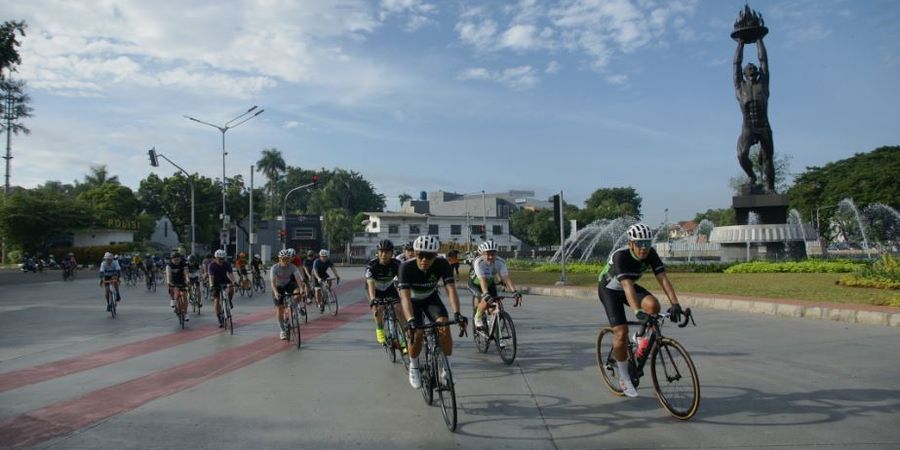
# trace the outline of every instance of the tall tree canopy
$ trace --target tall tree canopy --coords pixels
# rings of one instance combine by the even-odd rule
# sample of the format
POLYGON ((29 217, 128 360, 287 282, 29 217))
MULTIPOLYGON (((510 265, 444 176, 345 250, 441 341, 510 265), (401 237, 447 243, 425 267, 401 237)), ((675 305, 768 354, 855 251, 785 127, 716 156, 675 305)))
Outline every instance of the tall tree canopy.
POLYGON ((262 150, 261 158, 257 162, 257 170, 267 178, 266 191, 269 197, 267 204, 267 216, 271 217, 275 216, 277 196, 278 196, 278 181, 282 173, 286 172, 287 166, 279 149, 273 148, 262 150))
POLYGON ((9 74, 9 72, 15 71, 15 66, 21 63, 21 59, 18 49, 21 43, 18 39, 17 35, 24 37, 27 24, 23 21, 5 21, 0 27, 0 80, 5 79, 9 74))

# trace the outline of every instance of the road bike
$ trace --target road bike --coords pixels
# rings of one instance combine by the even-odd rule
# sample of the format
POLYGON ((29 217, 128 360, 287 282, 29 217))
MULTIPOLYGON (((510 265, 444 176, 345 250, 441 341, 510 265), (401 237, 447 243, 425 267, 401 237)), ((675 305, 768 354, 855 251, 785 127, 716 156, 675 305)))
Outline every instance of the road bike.
POLYGON ((152 272, 146 276, 146 283, 148 292, 156 292, 157 284, 157 277, 155 271, 152 272))
MULTIPOLYGON (((327 308, 332 316, 336 316, 339 308, 338 299, 336 294, 333 289, 331 279, 324 280, 321 298, 325 308, 327 308)), ((340 283, 339 278, 337 278, 336 284, 340 283)), ((321 306, 319 311, 322 311, 321 306)))
MULTIPOLYGON (((627 321, 628 325, 634 325, 642 327, 636 336, 649 340, 643 355, 635 355, 636 349, 634 340, 630 338, 627 350, 629 374, 635 389, 644 373, 644 367, 649 358, 651 377, 656 395, 663 408, 674 417, 683 420, 688 420, 696 414, 700 400, 700 387, 696 368, 686 349, 678 341, 663 336, 661 330, 665 321, 671 316, 668 312, 655 315, 649 315, 645 321, 627 321)), ((614 332, 611 326, 600 329, 596 343, 596 355, 598 366, 605 384, 616 395, 624 395, 619 385, 618 367, 613 355, 614 332)), ((696 326, 690 307, 683 312, 684 319, 677 326, 682 329, 690 322, 696 326)))
POLYGON ((136 286, 137 282, 136 271, 133 267, 129 266, 125 271, 125 284, 128 286, 136 286))
MULTIPOLYGON (((436 329, 461 323, 453 320, 445 322, 433 322, 416 328, 424 330, 424 341, 420 356, 421 392, 427 405, 432 405, 434 397, 434 391, 437 391, 441 404, 441 411, 446 425, 450 431, 455 431, 457 424, 457 407, 455 391, 455 385, 448 359, 441 348, 436 329)), ((459 337, 467 333, 465 326, 467 322, 462 322, 459 337)))
POLYGON ((64 281, 74 281, 76 273, 76 268, 74 264, 68 263, 63 263, 62 273, 64 281))
POLYGON ((222 326, 228 329, 232 336, 234 333, 232 307, 232 302, 228 297, 228 288, 231 284, 225 284, 223 285, 217 285, 213 287, 213 299, 218 298, 220 307, 217 312, 217 315, 222 326))
POLYGON ((265 282, 263 277, 261 273, 254 271, 253 274, 253 290, 263 293, 265 292, 265 282))
POLYGON ((253 297, 254 290, 252 286, 251 287, 251 282, 246 273, 240 273, 238 283, 238 292, 242 297, 246 295, 249 297, 253 297))
POLYGON ((113 319, 117 318, 117 305, 116 294, 113 289, 112 286, 119 277, 111 277, 109 278, 104 278, 103 283, 104 285, 105 297, 107 305, 107 311, 110 312, 111 316, 113 319))
MULTIPOLYGON (((203 297, 204 295, 201 291, 201 287, 200 281, 197 277, 191 280, 188 293, 189 302, 192 307, 193 312, 198 315, 202 314, 201 313, 201 309, 203 305, 203 297)), ((208 290, 208 284, 206 288, 208 290)))
POLYGON ((302 300, 295 302, 293 298, 294 294, 291 292, 283 292, 279 294, 281 304, 288 305, 290 309, 290 321, 285 324, 289 338, 296 346, 298 350, 300 350, 302 338, 301 337, 300 324, 302 319, 306 323, 307 317, 307 313, 302 300))
POLYGON ((187 305, 188 301, 187 299, 188 295, 187 286, 180 284, 171 286, 175 291, 176 300, 175 303, 175 314, 177 315, 181 328, 185 329, 185 322, 189 320, 187 317, 187 305))
POLYGON ((383 324, 385 336, 384 349, 391 362, 396 362, 397 358, 397 353, 399 352, 404 366, 408 368, 409 362, 409 358, 407 350, 407 340, 403 329, 395 314, 394 305, 399 304, 400 300, 396 298, 385 298, 381 299, 376 299, 373 303, 374 306, 379 306, 383 307, 383 324))
MULTIPOLYGON (((508 297, 500 296, 496 297, 488 297, 484 300, 489 304, 484 312, 486 316, 486 327, 482 329, 475 328, 473 335, 477 350, 482 353, 488 352, 491 340, 495 342, 499 355, 505 364, 510 365, 514 362, 517 352, 517 341, 514 323, 510 315, 504 310, 503 300, 508 297)), ((518 299, 515 305, 519 305, 518 299)))

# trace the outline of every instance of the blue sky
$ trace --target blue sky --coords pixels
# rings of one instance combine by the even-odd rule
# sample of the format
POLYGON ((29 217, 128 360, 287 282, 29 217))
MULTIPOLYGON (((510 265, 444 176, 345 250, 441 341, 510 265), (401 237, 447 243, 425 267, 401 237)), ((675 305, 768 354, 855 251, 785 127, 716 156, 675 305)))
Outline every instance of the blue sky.
MULTIPOLYGON (((132 188, 150 172, 145 151, 154 146, 187 169, 212 177, 221 176, 221 134, 184 118, 183 114, 221 124, 256 104, 266 112, 227 134, 227 173, 248 175, 263 148, 280 148, 288 164, 306 168, 341 167, 359 171, 388 197, 388 208, 397 208, 396 195, 441 189, 458 192, 533 189, 543 198, 562 188, 568 201, 580 205, 597 187, 634 186, 642 197, 645 220, 659 224, 667 207, 670 220, 691 219, 697 211, 731 206, 729 179, 741 173, 734 154, 741 118, 732 88, 731 61, 736 46, 728 35, 743 1, 561 0, 486 1, 362 0, 302 1, 49 1, 5 2, 2 20, 26 20, 29 25, 18 76, 28 81, 35 116, 25 122, 34 133, 13 137, 12 183, 32 187, 47 180, 80 180, 92 164, 104 164, 132 188)), ((893 0, 751 1, 766 19, 771 81, 770 114, 777 155, 790 155, 792 173, 886 145, 900 145, 900 3, 893 0)), ((748 47, 744 61, 756 60, 755 47, 748 47)), ((164 166, 154 170, 165 176, 173 171, 164 166)))

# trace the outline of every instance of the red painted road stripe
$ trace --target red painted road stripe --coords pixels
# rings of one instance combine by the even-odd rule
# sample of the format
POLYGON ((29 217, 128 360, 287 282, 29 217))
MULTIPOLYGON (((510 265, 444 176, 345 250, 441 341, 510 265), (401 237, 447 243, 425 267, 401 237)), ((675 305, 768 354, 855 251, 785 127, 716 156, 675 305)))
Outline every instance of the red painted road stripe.
MULTIPOLYGON (((193 341, 223 332, 216 324, 168 334, 83 355, 0 374, 0 392, 6 391, 115 363, 193 341)), ((235 327, 248 325, 271 318, 273 314, 271 310, 264 310, 245 316, 235 318, 235 327)), ((342 294, 352 289, 362 282, 361 280, 352 280, 337 287, 337 293, 342 294)))
MULTIPOLYGON (((20 415, 0 422, 0 445, 4 448, 16 448, 34 445, 85 428, 115 415, 130 411, 146 403, 192 387, 289 349, 296 351, 291 343, 267 337, 219 353, 110 387, 95 391, 76 399, 61 402, 20 415)), ((304 343, 370 313, 368 302, 358 302, 341 309, 341 315, 324 317, 302 328, 304 343)))

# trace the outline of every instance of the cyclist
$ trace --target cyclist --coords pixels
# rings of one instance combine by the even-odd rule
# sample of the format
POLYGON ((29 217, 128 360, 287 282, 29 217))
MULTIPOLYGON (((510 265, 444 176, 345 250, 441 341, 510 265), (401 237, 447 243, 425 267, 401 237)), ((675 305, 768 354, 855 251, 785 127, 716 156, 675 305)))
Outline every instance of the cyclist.
MULTIPOLYGON (((436 236, 426 235, 417 238, 413 244, 415 259, 409 260, 401 264, 398 274, 398 287, 403 311, 407 321, 407 326, 410 331, 411 341, 409 348, 410 363, 409 370, 409 382, 413 388, 421 388, 421 378, 417 358, 421 350, 424 333, 419 327, 423 324, 423 314, 432 322, 447 322, 448 313, 437 291, 438 283, 443 281, 456 321, 461 322, 460 327, 465 327, 466 318, 460 314, 460 305, 455 285, 452 269, 446 259, 436 257, 441 244, 436 236)), ((452 352, 452 338, 446 327, 441 327, 438 332, 441 347, 445 355, 450 356, 452 352)), ((447 376, 442 372, 441 377, 447 376)))
POLYGON ((327 283, 328 287, 331 287, 331 281, 328 272, 329 267, 334 274, 336 280, 340 284, 340 277, 333 262, 329 258, 329 251, 325 249, 319 250, 319 258, 314 261, 312 265, 312 272, 314 279, 316 301, 319 306, 320 312, 324 311, 325 306, 322 297, 322 288, 327 283))
POLYGON ((521 301, 521 295, 517 291, 511 279, 504 259, 497 256, 498 245, 492 239, 486 241, 479 245, 480 255, 473 261, 470 276, 470 284, 472 291, 479 299, 475 305, 475 326, 479 329, 485 329, 484 311, 488 306, 487 299, 498 296, 496 280, 498 276, 507 289, 512 292, 516 302, 514 306, 518 306, 521 301))
MULTIPOLYGON (((316 260, 316 253, 312 250, 308 250, 306 253, 306 258, 301 261, 301 272, 304 276, 304 296, 307 300, 306 303, 309 304, 310 300, 314 293, 313 285, 312 284, 314 277, 312 274, 314 264, 316 260)), ((295 258, 299 259, 299 255, 295 258)))
POLYGON ((70 252, 63 258, 63 268, 66 277, 72 276, 77 266, 77 262, 74 253, 70 252))
MULTIPOLYGON (((189 275, 189 286, 192 288, 196 287, 198 293, 199 292, 201 279, 200 280, 201 271, 201 267, 198 256, 192 254, 188 256, 187 261, 187 267, 189 275)), ((198 308, 202 307, 202 305, 198 305, 198 308)))
MULTIPOLYGON (((276 313, 276 319, 280 329, 280 340, 288 340, 287 324, 290 323, 290 308, 282 300, 282 296, 286 293, 292 293, 292 299, 295 303, 299 302, 301 293, 300 286, 302 282, 302 275, 298 267, 291 262, 294 256, 294 250, 290 248, 286 248, 279 252, 279 259, 278 263, 273 265, 270 270, 270 276, 271 290, 276 313)), ((306 315, 305 308, 301 307, 301 314, 306 315)))
MULTIPOLYGON (((177 250, 172 252, 170 261, 166 266, 165 272, 166 284, 172 297, 170 301, 170 307, 176 308, 176 299, 179 299, 184 293, 183 289, 186 287, 190 275, 188 265, 183 259, 181 254, 177 250)), ((190 321, 186 316, 184 321, 190 321)), ((179 312, 175 311, 176 315, 179 312)))
MULTIPOLYGON (((633 225, 627 230, 628 246, 614 250, 599 276, 598 294, 614 332, 614 346, 613 355, 617 363, 620 376, 620 387, 626 396, 633 398, 639 396, 630 379, 627 360, 628 329, 624 306, 628 305, 641 320, 647 314, 659 314, 660 304, 656 297, 644 288, 636 283, 648 268, 652 270, 656 278, 672 305, 669 310, 672 321, 679 322, 682 311, 672 285, 665 273, 665 267, 656 251, 652 246, 652 231, 646 224, 638 223, 633 225)), ((638 339, 638 353, 646 352, 647 339, 638 339)))
MULTIPOLYGON (((401 263, 393 258, 393 243, 389 240, 382 240, 377 245, 377 257, 370 260, 367 264, 365 275, 370 303, 370 307, 373 313, 376 326, 375 333, 378 344, 384 344, 386 339, 384 331, 384 307, 374 305, 375 301, 390 298, 399 299, 399 295, 394 284, 401 263)), ((395 317, 400 317, 399 312, 395 305, 395 317)))
POLYGON ((213 254, 210 253, 206 254, 201 262, 201 281, 208 284, 208 269, 209 265, 213 262, 213 254))
POLYGON ((402 253, 396 256, 396 259, 402 263, 406 261, 415 259, 415 252, 413 247, 413 243, 409 242, 405 242, 402 248, 402 253))
POLYGON ((246 253, 241 252, 235 260, 234 267, 237 269, 239 277, 240 285, 244 286, 247 279, 248 272, 247 268, 248 264, 247 257, 246 253))
POLYGON ((209 284, 214 293, 214 303, 215 309, 219 322, 219 327, 224 328, 225 324, 222 303, 221 305, 223 291, 227 288, 227 299, 229 306, 233 309, 232 299, 234 294, 234 286, 235 280, 233 270, 231 264, 226 259, 227 255, 225 250, 219 249, 214 254, 214 260, 210 264, 207 269, 209 284))
POLYGON ((260 254, 254 254, 250 262, 250 265, 254 280, 261 278, 262 271, 265 270, 265 266, 261 259, 260 254))
POLYGON ((152 280, 156 273, 156 266, 151 254, 147 254, 145 259, 143 261, 143 269, 148 288, 148 290, 152 280))
MULTIPOLYGON (((100 286, 102 287, 106 284, 113 284, 115 291, 115 301, 118 302, 122 299, 119 292, 119 278, 121 275, 121 268, 117 260, 116 262, 112 253, 106 252, 100 265, 99 271, 100 279, 100 286)), ((107 312, 109 312, 111 308, 109 304, 107 304, 107 312)))
POLYGON ((459 251, 456 249, 451 249, 447 254, 447 259, 450 264, 452 269, 453 269, 455 278, 459 278, 459 251))

